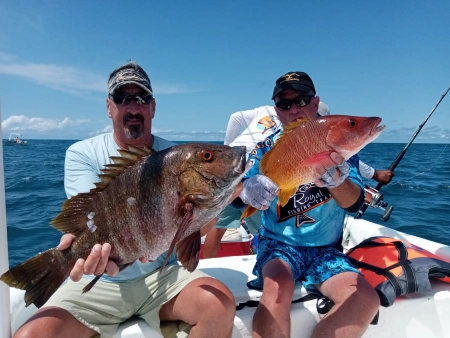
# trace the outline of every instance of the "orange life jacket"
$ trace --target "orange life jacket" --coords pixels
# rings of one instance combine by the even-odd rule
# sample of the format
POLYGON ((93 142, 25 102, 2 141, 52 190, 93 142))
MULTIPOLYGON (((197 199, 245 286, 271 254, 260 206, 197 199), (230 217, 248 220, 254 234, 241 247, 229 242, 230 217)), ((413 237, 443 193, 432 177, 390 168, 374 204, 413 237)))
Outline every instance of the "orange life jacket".
POLYGON ((450 283, 450 263, 426 250, 415 245, 404 241, 388 237, 381 236, 368 238, 347 252, 347 255, 369 283, 378 293, 380 297, 381 305, 387 307, 392 305, 396 297, 410 293, 417 292, 427 292, 431 291, 431 285, 428 277, 436 278, 445 282, 450 283))

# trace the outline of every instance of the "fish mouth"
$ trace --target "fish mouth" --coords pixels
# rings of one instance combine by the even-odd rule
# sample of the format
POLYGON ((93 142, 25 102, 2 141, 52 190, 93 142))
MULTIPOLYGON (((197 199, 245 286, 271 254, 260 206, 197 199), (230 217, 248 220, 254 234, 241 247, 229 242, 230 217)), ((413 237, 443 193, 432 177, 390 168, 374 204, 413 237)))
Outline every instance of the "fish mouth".
POLYGON ((382 119, 380 117, 377 122, 373 127, 370 132, 369 135, 375 135, 375 136, 381 133, 386 127, 385 125, 378 125, 381 123, 382 119))
POLYGON ((246 157, 245 153, 243 154, 242 154, 239 160, 239 165, 233 169, 234 170, 232 171, 238 175, 244 174, 247 170, 247 164, 246 157))

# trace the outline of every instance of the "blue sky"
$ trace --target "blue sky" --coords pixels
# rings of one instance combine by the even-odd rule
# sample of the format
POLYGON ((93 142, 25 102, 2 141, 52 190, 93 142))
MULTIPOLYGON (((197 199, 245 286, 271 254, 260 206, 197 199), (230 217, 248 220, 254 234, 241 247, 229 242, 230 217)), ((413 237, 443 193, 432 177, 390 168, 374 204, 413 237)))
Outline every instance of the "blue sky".
MULTIPOLYGON (((149 73, 158 105, 153 125, 155 133, 170 140, 222 141, 230 113, 269 104, 275 80, 288 71, 304 70, 313 78, 319 96, 331 109, 332 114, 341 114, 382 117, 387 127, 379 138, 378 142, 407 142, 450 84, 450 2, 446 0, 426 1, 232 1, 45 1, 0 1, 0 92, 3 139, 13 132, 21 133, 24 139, 83 139, 112 129, 105 109, 106 81, 110 71, 131 59, 137 61, 149 73)), ((431 142, 448 143, 450 139, 450 93, 442 102, 415 142, 431 142)))

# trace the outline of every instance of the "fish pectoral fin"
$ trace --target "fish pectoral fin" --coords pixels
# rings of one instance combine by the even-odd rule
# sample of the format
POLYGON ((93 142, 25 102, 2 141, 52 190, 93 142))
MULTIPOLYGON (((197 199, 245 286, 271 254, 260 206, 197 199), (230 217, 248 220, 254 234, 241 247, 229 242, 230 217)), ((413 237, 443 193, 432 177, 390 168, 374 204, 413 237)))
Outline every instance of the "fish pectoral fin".
POLYGON ((180 240, 183 236, 186 231, 189 227, 192 221, 193 217, 193 207, 194 207, 192 203, 185 203, 182 207, 180 211, 180 214, 181 212, 183 218, 181 223, 175 235, 167 252, 167 255, 165 260, 160 269, 160 273, 163 270, 176 245, 180 240))
MULTIPOLYGON (((82 289, 82 294, 83 294, 91 290, 92 288, 96 283, 103 275, 105 273, 101 273, 103 274, 97 276, 88 284, 82 289)), ((122 264, 124 265, 119 265, 119 271, 121 271, 125 269, 127 267, 133 264, 135 262, 130 262, 132 263, 122 264)))
POLYGON ((91 289, 101 277, 103 274, 102 272, 102 274, 97 276, 88 284, 82 289, 82 294, 83 294, 91 290, 91 289))
POLYGON ((200 229, 182 240, 177 245, 177 253, 178 259, 181 263, 183 267, 184 267, 190 272, 194 271, 199 263, 201 244, 201 240, 200 229))
POLYGON ((292 187, 294 188, 286 189, 280 189, 280 193, 278 197, 279 202, 282 207, 284 207, 288 202, 291 197, 296 193, 297 189, 297 187, 292 187))
POLYGON ((308 158, 299 165, 302 166, 314 166, 318 164, 323 164, 324 168, 328 168, 332 166, 335 166, 335 164, 331 159, 330 157, 331 151, 329 152, 325 152, 319 153, 313 156, 308 158))
POLYGON ((258 210, 250 205, 247 205, 245 209, 244 210, 241 215, 240 220, 245 219, 246 219, 256 212, 258 210))

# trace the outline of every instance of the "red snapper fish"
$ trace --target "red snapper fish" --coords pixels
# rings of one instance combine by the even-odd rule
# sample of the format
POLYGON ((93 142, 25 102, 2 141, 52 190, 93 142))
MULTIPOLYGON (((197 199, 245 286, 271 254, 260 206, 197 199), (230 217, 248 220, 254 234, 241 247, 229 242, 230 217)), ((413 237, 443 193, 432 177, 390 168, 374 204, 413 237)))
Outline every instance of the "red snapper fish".
MULTIPOLYGON (((300 185, 315 181, 315 165, 321 164, 326 168, 335 164, 329 158, 330 152, 336 152, 346 160, 357 153, 366 145, 376 139, 385 128, 384 124, 380 126, 381 118, 377 117, 362 117, 339 115, 332 115, 311 119, 307 118, 299 119, 286 126, 273 148, 264 154, 259 164, 260 173, 271 179, 281 189, 278 197, 280 205, 284 207, 300 185)), ((255 208, 247 206, 241 217, 246 218, 255 212, 255 208)))

